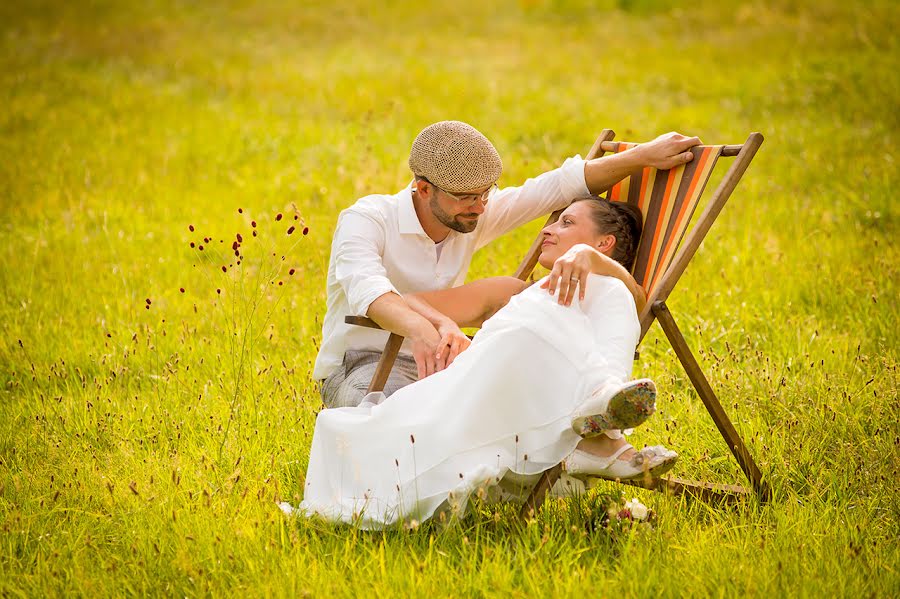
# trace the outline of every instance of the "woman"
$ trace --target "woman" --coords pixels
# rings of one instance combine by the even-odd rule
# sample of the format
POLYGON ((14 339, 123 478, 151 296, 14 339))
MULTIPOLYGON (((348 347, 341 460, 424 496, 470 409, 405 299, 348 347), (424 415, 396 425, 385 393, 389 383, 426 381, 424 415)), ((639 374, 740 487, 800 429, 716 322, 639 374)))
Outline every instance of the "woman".
POLYGON ((640 234, 640 213, 634 208, 591 198, 574 202, 555 223, 545 228, 540 263, 553 271, 539 285, 522 290, 523 283, 505 278, 481 281, 455 289, 418 295, 413 302, 423 310, 437 309, 464 326, 484 324, 470 346, 449 367, 396 392, 385 402, 381 394, 372 394, 360 407, 325 410, 317 418, 301 511, 341 521, 358 521, 363 527, 377 527, 408 519, 424 520, 447 508, 461 514, 471 492, 497 483, 508 473, 533 475, 564 461, 568 473, 623 478, 642 475, 647 468, 654 476, 671 467, 676 455, 655 447, 636 453, 616 429, 639 425, 654 409, 655 392, 650 381, 627 383, 640 330, 633 297, 620 280, 604 275, 631 265, 640 234), (585 440, 580 434, 606 432, 585 440))

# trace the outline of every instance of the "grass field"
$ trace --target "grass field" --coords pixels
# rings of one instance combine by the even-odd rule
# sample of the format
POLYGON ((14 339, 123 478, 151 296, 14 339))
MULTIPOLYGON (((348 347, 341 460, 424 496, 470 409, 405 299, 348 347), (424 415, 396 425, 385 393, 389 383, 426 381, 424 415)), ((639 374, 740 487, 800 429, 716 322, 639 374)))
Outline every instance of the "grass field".
MULTIPOLYGON (((524 0, 517 2, 390 2, 372 12, 372 3, 35 1, 0 4, 0 546, 0 592, 5 596, 90 595, 517 596, 896 596, 900 590, 898 341, 900 53, 895 32, 900 11, 894 2, 696 2, 524 0), (398 191, 411 178, 405 164, 411 139, 423 126, 448 117, 468 121, 490 136, 505 161, 501 184, 516 184, 588 148, 603 126, 637 142, 675 128, 713 143, 739 143, 758 129, 767 141, 668 303, 775 492, 771 503, 715 509, 698 502, 629 490, 659 513, 654 529, 588 530, 570 505, 556 504, 528 526, 485 508, 454 528, 372 533, 283 517, 273 502, 299 500, 319 398, 310 374, 320 332, 331 233, 338 211, 366 193, 398 191), (229 250, 237 232, 245 238, 241 266, 229 250)), ((660 411, 635 435, 637 443, 664 443, 682 453, 676 475, 740 483, 740 473, 657 327, 646 338, 635 374, 655 378, 661 389, 660 411)), ((534 223, 481 252, 470 278, 511 273, 539 225, 534 223)))

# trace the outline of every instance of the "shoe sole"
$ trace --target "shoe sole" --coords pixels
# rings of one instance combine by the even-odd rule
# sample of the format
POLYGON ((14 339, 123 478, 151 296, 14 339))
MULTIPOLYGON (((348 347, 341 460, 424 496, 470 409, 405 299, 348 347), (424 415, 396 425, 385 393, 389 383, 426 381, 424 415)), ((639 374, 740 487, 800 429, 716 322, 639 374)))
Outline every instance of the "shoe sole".
POLYGON ((652 382, 644 380, 623 388, 611 398, 605 414, 600 414, 578 417, 573 419, 572 426, 573 430, 582 437, 587 438, 601 434, 608 430, 633 428, 641 424, 655 412, 656 389, 652 382))
POLYGON ((670 471, 677 463, 678 458, 677 456, 672 459, 647 470, 648 471, 638 473, 632 476, 622 477, 602 476, 604 475, 586 473, 582 474, 569 474, 572 476, 584 480, 589 489, 594 485, 589 484, 589 480, 626 481, 642 480, 646 478, 653 479, 658 478, 670 471))

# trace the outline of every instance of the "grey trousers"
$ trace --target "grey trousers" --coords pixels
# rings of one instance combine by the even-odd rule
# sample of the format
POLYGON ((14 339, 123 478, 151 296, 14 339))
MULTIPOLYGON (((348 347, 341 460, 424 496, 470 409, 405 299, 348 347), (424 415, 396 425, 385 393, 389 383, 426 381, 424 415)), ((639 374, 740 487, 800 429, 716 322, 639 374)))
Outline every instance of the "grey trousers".
MULTIPOLYGON (((330 376, 321 383, 320 391, 323 402, 327 408, 356 407, 361 403, 377 368, 377 364, 381 357, 381 352, 375 351, 352 350, 345 353, 342 365, 330 376)), ((383 391, 386 396, 418 380, 418 371, 414 360, 411 356, 398 355, 383 391)))

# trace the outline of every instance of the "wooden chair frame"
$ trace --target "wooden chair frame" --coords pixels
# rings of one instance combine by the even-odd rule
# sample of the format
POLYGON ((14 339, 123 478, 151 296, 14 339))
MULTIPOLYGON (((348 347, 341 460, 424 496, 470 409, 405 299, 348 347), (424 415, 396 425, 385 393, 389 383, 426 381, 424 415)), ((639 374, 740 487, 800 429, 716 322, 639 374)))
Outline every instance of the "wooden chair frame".
MULTIPOLYGON (((721 156, 736 158, 710 199, 697 221, 687 234, 668 268, 662 273, 660 281, 653 289, 640 318, 641 341, 654 321, 658 321, 701 400, 751 486, 751 490, 738 485, 723 485, 700 481, 689 481, 671 477, 650 478, 620 482, 670 494, 688 494, 714 503, 729 502, 755 495, 763 502, 770 498, 770 489, 747 447, 732 424, 680 331, 666 303, 667 299, 763 142, 763 135, 754 131, 741 145, 727 145, 722 148, 721 156)), ((383 390, 403 340, 401 336, 391 333, 368 390, 370 392, 383 390)), ((550 489, 561 476, 562 465, 558 464, 544 472, 521 510, 522 517, 533 515, 540 507, 550 489)), ((525 280, 530 276, 538 260, 542 238, 539 234, 515 273, 516 278, 525 280)), ((589 152, 587 159, 597 158, 617 148, 612 141, 615 135, 611 129, 604 129, 589 152)), ((344 319, 349 324, 380 328, 375 322, 365 317, 349 316, 344 319)), ((556 222, 562 209, 550 215, 546 224, 556 222)))

